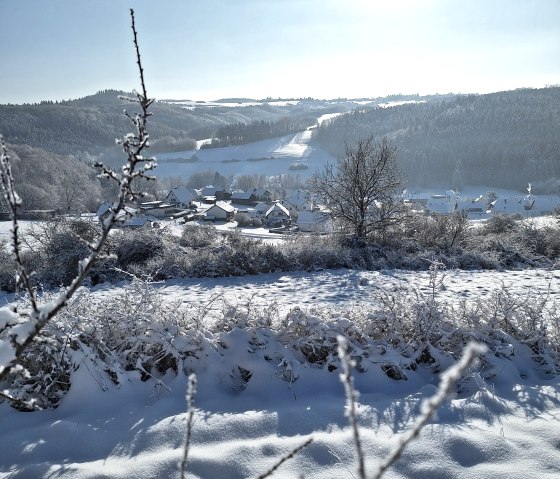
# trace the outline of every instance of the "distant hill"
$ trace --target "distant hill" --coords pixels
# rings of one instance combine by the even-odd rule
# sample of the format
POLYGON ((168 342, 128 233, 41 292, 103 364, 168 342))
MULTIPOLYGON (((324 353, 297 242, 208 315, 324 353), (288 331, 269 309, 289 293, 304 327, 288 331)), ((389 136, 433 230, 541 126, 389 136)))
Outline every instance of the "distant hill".
POLYGON ((357 139, 371 134, 378 138, 386 136, 397 144, 399 161, 412 186, 440 186, 460 189, 465 185, 482 185, 524 190, 530 181, 534 192, 558 191, 560 184, 560 87, 540 89, 525 89, 481 95, 464 95, 451 97, 433 97, 427 102, 420 101, 387 108, 367 107, 323 123, 316 134, 320 145, 335 156, 342 156, 345 142, 353 143, 357 139))
MULTIPOLYGON (((123 109, 134 112, 135 104, 122 101, 119 96, 132 96, 132 94, 114 90, 105 90, 90 96, 70 101, 17 105, 0 105, 0 130, 7 142, 14 144, 26 144, 59 154, 71 154, 83 159, 102 156, 105 161, 120 157, 119 149, 115 147, 115 138, 119 138, 131 130, 131 123, 123 114, 123 109)), ((194 148, 196 139, 210 138, 220 127, 232 124, 266 121, 274 122, 284 118, 300 118, 304 115, 309 115, 309 108, 297 105, 278 105, 260 104, 236 107, 192 107, 186 108, 179 104, 156 102, 151 108, 152 116, 149 121, 152 152, 178 151, 194 148)), ((320 109, 315 111, 314 116, 320 115, 320 109)))

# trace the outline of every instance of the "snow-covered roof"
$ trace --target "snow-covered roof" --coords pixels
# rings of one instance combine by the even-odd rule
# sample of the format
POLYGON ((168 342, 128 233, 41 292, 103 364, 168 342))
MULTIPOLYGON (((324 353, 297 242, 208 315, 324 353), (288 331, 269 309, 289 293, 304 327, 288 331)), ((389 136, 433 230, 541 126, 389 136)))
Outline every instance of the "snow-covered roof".
POLYGON ((322 211, 313 211, 305 210, 301 212, 300 211, 297 222, 298 225, 305 224, 310 224, 310 225, 323 223, 329 220, 331 216, 327 213, 322 211))
POLYGON ((215 196, 217 192, 224 192, 225 190, 224 188, 216 187, 212 185, 208 185, 201 189, 200 192, 201 195, 206 197, 211 196, 215 196))
POLYGON ((456 203, 454 200, 452 201, 445 199, 429 199, 425 206, 426 210, 432 213, 445 214, 449 214, 455 209, 456 203))
POLYGON ((283 201, 297 208, 302 206, 309 202, 310 200, 309 198, 305 196, 300 196, 302 197, 291 197, 284 200, 283 201))
POLYGON ((183 203, 187 203, 193 201, 198 197, 197 193, 193 189, 185 187, 176 187, 171 190, 168 194, 166 199, 173 195, 179 202, 183 203))
POLYGON ((241 192, 233 192, 231 198, 232 202, 233 201, 237 199, 246 200, 252 199, 250 198, 255 196, 253 192, 245 192, 239 191, 241 192))
POLYGON ((255 205, 254 209, 255 211, 262 212, 267 212, 270 207, 270 205, 264 202, 259 202, 255 205))
POLYGON ((289 212, 284 206, 279 203, 276 203, 270 207, 266 213, 265 216, 269 216, 273 211, 278 210, 285 214, 288 217, 290 217, 290 213, 289 212))
POLYGON ((267 195, 271 195, 271 192, 268 190, 264 188, 255 188, 253 192, 255 195, 261 197, 267 195))
POLYGON ((235 208, 229 203, 228 203, 220 201, 214 205, 210 207, 207 211, 207 213, 216 208, 222 209, 224 211, 230 213, 235 212, 235 208))
MULTIPOLYGON (((100 218, 106 214, 110 212, 109 211, 113 206, 112 204, 104 203, 99 206, 99 207, 96 213, 97 217, 100 218)), ((129 206, 125 206, 123 211, 122 209, 117 216, 117 220, 122 220, 123 216, 127 215, 132 215, 136 214, 137 210, 129 206)))

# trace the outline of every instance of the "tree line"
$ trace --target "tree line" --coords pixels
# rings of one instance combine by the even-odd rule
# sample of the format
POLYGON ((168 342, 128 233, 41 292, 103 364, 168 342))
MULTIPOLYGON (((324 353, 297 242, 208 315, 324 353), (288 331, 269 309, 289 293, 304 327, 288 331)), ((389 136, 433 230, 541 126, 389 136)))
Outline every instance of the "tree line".
POLYGON ((239 122, 234 124, 221 126, 213 135, 211 143, 203 146, 202 148, 212 148, 233 145, 239 145, 299 132, 305 129, 316 122, 316 117, 305 115, 307 116, 296 118, 286 118, 276 121, 267 121, 263 120, 249 123, 245 123, 239 122))
POLYGON ((482 185, 523 190, 530 181, 536 193, 557 191, 560 183, 560 87, 551 87, 542 89, 526 89, 482 95, 465 95, 387 108, 370 108, 343 115, 323 124, 317 131, 317 138, 321 146, 337 157, 342 156, 345 142, 351 144, 372 134, 378 138, 386 136, 397 145, 399 165, 412 186, 452 187, 460 190, 465 185, 482 185))
MULTIPOLYGON (((103 90, 94 95, 74 100, 17 105, 0 105, 0 128, 7 143, 14 144, 25 144, 58 154, 71 155, 90 160, 101 158, 104 162, 109 163, 119 159, 119 154, 114 147, 114 139, 126 133, 128 128, 127 119, 122 115, 123 105, 119 98, 127 93, 115 90, 103 90)), ((184 108, 180 105, 163 102, 156 102, 151 106, 154 114, 150 121, 150 140, 152 151, 159 152, 180 151, 194 148, 196 139, 212 138, 221 127, 231 124, 249 124, 261 122, 274 124, 282 118, 301 117, 302 107, 295 105, 257 105, 237 107, 199 107, 192 109, 184 108)))

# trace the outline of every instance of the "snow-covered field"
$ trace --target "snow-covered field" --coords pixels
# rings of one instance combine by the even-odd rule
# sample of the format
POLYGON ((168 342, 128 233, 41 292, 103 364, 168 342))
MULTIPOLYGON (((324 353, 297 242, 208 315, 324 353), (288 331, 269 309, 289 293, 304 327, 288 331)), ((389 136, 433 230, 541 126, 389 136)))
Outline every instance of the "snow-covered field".
POLYGON ((215 170, 224 175, 255 174, 271 176, 286 173, 297 173, 303 180, 314 172, 321 169, 325 163, 333 163, 337 160, 312 142, 310 129, 301 132, 277 138, 269 139, 243 145, 168 153, 157 155, 158 167, 154 170, 154 174, 159 177, 179 177, 187 178, 194 173, 215 170), (304 164, 308 169, 290 170, 292 163, 304 164), (189 160, 194 154, 199 160, 194 162, 177 161, 177 159, 184 159, 189 160))
MULTIPOLYGON (((312 436, 315 442, 279 468, 274 477, 339 478, 357 477, 352 437, 344 412, 344 392, 336 371, 305 365, 298 368, 299 379, 292 383, 277 379, 275 361, 255 363, 255 357, 267 351, 243 349, 232 332, 224 356, 200 357, 199 381, 192 443, 187 470, 189 478, 255 478, 273 465, 279 457, 312 436), (253 361, 253 378, 244 390, 237 388, 228 372, 232 361, 253 361)), ((31 413, 16 412, 5 404, 0 405, 0 478, 84 478, 177 477, 186 427, 185 374, 163 376, 165 387, 131 377, 117 387, 82 366, 75 373, 72 387, 57 409, 31 413)), ((448 401, 385 477, 392 478, 557 478, 560 473, 560 379, 542 376, 529 367, 530 358, 521 353, 504 362, 491 380, 478 379, 478 386, 448 401)), ((231 303, 249 301, 256 306, 277 302, 281 316, 287 309, 316 307, 359 308, 375 300, 375 291, 393 291, 411 283, 430 293, 428 274, 403 271, 372 272, 337 270, 310 273, 274 274, 237 278, 176 280, 154 285, 165 303, 209 304, 212 297, 223 297, 231 303)), ((356 386, 360 391, 358 415, 369 472, 418 415, 421 400, 435 393, 437 378, 427 371, 411 375, 407 381, 394 381, 374 368, 355 375, 356 386)), ((560 293, 559 271, 529 270, 510 272, 448 271, 437 297, 454 302, 488 298, 503 282, 517 295, 538 291, 552 299, 560 293)), ((92 290, 93 297, 110 302, 126 285, 99 286, 92 290)))

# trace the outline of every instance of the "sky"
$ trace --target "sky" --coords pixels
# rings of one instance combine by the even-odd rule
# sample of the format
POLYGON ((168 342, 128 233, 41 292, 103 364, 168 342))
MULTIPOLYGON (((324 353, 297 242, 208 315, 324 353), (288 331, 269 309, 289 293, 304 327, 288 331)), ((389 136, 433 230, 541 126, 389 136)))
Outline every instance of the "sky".
POLYGON ((158 99, 213 100, 226 97, 271 98, 355 98, 385 96, 390 94, 479 93, 560 84, 560 0, 160 0, 87 0, 0 0, 0 104, 80 98, 104 89, 132 90, 139 87, 132 43, 129 8, 135 9, 148 93, 158 99))

